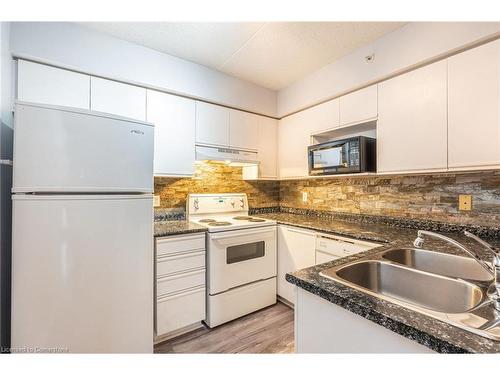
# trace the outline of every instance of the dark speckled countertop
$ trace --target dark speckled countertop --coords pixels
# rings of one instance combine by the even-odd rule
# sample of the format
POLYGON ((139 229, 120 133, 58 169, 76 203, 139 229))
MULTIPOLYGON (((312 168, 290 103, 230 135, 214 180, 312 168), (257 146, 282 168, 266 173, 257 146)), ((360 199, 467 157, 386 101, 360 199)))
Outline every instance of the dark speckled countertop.
POLYGON ((184 220, 172 220, 168 221, 154 221, 154 237, 161 237, 174 235, 194 233, 201 232, 205 232, 208 230, 206 228, 200 225, 184 220))
MULTIPOLYGON (((383 246, 369 251, 308 268, 287 274, 286 280, 308 291, 401 335, 441 353, 500 353, 500 343, 469 332, 393 303, 385 301, 361 292, 319 275, 323 270, 359 259, 398 246, 411 247, 416 235, 417 229, 399 227, 375 223, 352 222, 329 217, 278 212, 275 213, 256 214, 256 216, 275 220, 279 223, 353 238, 381 242, 383 246)), ((460 254, 460 250, 454 248, 443 241, 428 239, 426 243, 426 248, 449 253, 460 254)), ((476 243, 458 233, 446 233, 446 235, 456 239, 471 248, 479 249, 476 243)), ((496 237, 487 239, 494 245, 500 245, 500 238, 496 237)), ((434 229, 426 227, 427 231, 434 229)))

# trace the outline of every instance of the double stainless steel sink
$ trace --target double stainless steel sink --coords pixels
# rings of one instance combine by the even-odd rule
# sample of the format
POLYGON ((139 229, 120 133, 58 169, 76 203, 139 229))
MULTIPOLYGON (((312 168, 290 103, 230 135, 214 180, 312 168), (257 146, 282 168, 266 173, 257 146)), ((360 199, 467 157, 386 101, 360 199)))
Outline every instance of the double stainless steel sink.
POLYGON ((488 297, 488 288, 492 282, 492 276, 472 258, 413 248, 395 248, 354 262, 324 270, 320 274, 325 277, 365 293, 435 318, 458 327, 491 339, 500 341, 500 333, 499 314, 488 297))

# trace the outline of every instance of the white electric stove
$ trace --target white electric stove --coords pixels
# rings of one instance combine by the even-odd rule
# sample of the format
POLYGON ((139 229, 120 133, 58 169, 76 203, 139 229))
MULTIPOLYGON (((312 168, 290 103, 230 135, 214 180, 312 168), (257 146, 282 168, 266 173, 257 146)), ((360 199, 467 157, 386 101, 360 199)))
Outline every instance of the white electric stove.
POLYGON ((188 220, 208 228, 206 236, 207 252, 207 316, 205 321, 211 328, 267 306, 276 303, 277 246, 276 239, 276 221, 248 215, 248 202, 246 194, 189 194, 187 202, 187 210, 188 220))

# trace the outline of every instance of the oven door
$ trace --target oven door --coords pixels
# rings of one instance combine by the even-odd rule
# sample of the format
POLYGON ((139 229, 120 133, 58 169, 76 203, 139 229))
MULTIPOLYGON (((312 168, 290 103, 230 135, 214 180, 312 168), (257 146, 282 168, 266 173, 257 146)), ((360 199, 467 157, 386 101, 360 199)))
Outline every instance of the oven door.
POLYGON ((265 227, 230 231, 209 234, 208 249, 208 289, 211 296, 242 285, 276 276, 277 269, 276 232, 276 225, 265 227))

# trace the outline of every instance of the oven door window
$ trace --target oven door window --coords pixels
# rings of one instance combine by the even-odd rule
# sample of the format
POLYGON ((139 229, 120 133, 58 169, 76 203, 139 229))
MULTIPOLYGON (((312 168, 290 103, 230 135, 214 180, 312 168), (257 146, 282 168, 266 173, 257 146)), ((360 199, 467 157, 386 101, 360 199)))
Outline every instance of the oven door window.
POLYGON ((262 257, 265 255, 265 241, 259 241, 257 242, 249 243, 232 246, 227 247, 226 252, 226 263, 231 264, 262 257))
POLYGON ((334 147, 330 148, 322 149, 313 151, 313 168, 316 169, 328 168, 342 166, 346 163, 343 159, 343 147, 334 147))

